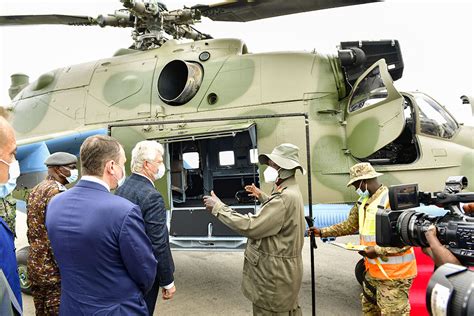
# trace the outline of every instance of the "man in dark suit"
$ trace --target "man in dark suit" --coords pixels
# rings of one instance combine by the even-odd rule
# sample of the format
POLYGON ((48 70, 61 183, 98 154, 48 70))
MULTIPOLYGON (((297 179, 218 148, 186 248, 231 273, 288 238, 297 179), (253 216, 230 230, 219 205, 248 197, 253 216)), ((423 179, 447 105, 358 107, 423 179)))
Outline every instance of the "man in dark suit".
POLYGON ((146 235, 140 208, 123 198, 110 194, 110 189, 114 189, 122 183, 125 176, 124 164, 126 160, 123 148, 114 138, 99 135, 87 138, 81 146, 80 155, 83 176, 80 182, 73 188, 53 198, 47 207, 46 225, 53 252, 59 267, 61 278, 61 294, 60 315, 149 315, 143 296, 152 286, 156 273, 157 262, 153 255, 150 241, 146 235))
POLYGON ((131 166, 132 174, 116 192, 116 195, 123 197, 136 204, 140 207, 145 224, 146 233, 152 243, 154 255, 158 261, 157 275, 152 289, 146 294, 145 299, 149 311, 149 315, 153 315, 154 310, 159 290, 162 286, 162 295, 163 299, 171 299, 176 291, 173 274, 174 272, 174 264, 169 245, 169 240, 166 217, 166 211, 163 199, 160 193, 154 188, 154 181, 162 178, 165 173, 165 167, 163 161, 164 149, 162 145, 155 141, 144 141, 137 143, 132 151, 131 166))

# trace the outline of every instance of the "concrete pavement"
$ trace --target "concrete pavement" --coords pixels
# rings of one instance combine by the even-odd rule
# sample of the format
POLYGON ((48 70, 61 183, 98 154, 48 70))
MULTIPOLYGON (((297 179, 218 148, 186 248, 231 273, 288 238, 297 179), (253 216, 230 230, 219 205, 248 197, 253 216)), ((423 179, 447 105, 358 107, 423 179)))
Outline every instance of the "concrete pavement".
MULTIPOLYGON (((175 280, 177 292, 175 296, 171 301, 164 301, 160 298, 157 304, 154 315, 251 315, 252 311, 251 303, 243 296, 240 290, 240 285, 243 261, 243 252, 220 252, 172 251, 176 267, 175 280)), ((355 252, 347 251, 318 241, 319 248, 315 251, 316 271, 316 293, 317 315, 360 315, 360 305, 359 298, 360 288, 354 276, 353 269, 360 256, 355 252)), ((309 245, 309 239, 307 239, 303 250, 304 262, 304 271, 303 282, 300 294, 300 303, 304 315, 311 315, 311 281, 309 245)), ((34 304, 31 296, 23 295, 25 316, 34 315, 34 304)), ((358 236, 337 238, 338 242, 350 242, 358 244, 358 236)))

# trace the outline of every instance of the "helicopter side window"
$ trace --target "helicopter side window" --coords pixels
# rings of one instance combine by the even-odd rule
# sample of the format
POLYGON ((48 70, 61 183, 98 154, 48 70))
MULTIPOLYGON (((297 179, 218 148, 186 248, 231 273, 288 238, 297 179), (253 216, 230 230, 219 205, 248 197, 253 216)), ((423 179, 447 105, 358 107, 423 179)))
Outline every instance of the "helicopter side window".
POLYGON ((419 110, 420 132, 425 134, 438 137, 447 138, 452 138, 459 127, 457 123, 445 109, 433 99, 424 94, 419 93, 414 96, 419 110))
POLYGON ((183 153, 184 168, 189 170, 190 169, 198 169, 200 164, 199 161, 199 153, 197 152, 185 152, 187 153, 183 153))
POLYGON ((376 67, 360 82, 355 91, 350 101, 349 112, 353 112, 376 104, 386 99, 388 95, 385 85, 381 76, 379 67, 376 67))
POLYGON ((234 151, 223 151, 219 152, 219 165, 222 166, 233 166, 235 163, 235 158, 234 151))

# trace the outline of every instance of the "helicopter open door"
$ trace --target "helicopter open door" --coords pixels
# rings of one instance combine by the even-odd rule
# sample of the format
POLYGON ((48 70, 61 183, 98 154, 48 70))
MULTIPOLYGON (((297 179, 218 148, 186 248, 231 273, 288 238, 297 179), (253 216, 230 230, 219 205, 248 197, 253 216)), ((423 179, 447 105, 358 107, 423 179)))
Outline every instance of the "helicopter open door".
POLYGON ((403 98, 401 94, 396 90, 384 59, 381 59, 372 65, 356 82, 348 100, 346 114, 346 129, 347 147, 352 155, 357 158, 363 158, 367 157, 396 139, 402 132, 405 125, 403 98))

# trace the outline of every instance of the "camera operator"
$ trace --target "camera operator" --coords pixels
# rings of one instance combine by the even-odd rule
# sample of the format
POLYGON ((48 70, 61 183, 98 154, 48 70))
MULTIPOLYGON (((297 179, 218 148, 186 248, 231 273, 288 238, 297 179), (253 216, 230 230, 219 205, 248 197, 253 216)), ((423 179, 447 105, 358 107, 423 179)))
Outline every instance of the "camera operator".
MULTIPOLYGON (((460 261, 455 257, 453 253, 444 246, 439 240, 437 236, 437 229, 435 225, 430 225, 428 229, 425 233, 426 238, 429 244, 429 247, 423 248, 423 252, 432 258, 435 264, 436 268, 446 263, 450 263, 458 265, 462 265, 460 261)), ((464 204, 463 209, 467 215, 472 216, 471 214, 474 214, 474 203, 464 204)))

